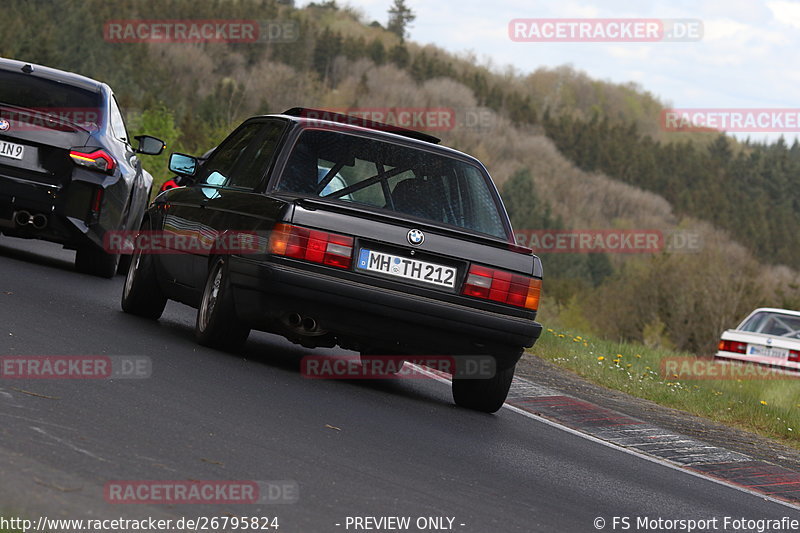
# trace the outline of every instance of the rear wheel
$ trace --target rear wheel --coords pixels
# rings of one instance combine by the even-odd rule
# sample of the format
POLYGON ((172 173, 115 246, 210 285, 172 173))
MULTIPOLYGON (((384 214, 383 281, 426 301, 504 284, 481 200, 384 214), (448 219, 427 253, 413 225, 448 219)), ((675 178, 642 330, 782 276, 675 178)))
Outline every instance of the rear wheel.
POLYGON ((102 250, 89 247, 84 247, 77 250, 75 261, 75 267, 78 272, 95 276, 107 278, 112 278, 117 271, 120 255, 116 254, 109 254, 102 250))
POLYGON ((198 342, 202 345, 229 351, 236 351, 242 347, 250 332, 250 328, 240 323, 236 315, 227 270, 227 263, 220 257, 213 265, 206 282, 200 307, 197 313, 195 336, 198 342))
POLYGON ((157 319, 161 316, 168 300, 163 294, 158 284, 152 255, 142 253, 142 249, 136 249, 131 257, 131 265, 127 273, 121 302, 122 308, 125 312, 146 318, 157 319))
POLYGON ((476 379, 453 379, 452 392, 455 403, 461 407, 488 413, 494 413, 501 408, 507 397, 515 370, 515 366, 502 370, 498 370, 492 378, 476 379))

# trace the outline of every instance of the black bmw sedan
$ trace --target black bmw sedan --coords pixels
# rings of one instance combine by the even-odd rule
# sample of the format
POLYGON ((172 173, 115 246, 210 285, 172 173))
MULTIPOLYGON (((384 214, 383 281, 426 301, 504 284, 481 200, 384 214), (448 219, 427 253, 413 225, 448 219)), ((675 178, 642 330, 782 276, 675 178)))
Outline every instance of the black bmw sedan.
POLYGON ((130 261, 120 261, 121 255, 103 249, 105 232, 138 228, 149 200, 153 179, 142 167, 137 154, 159 155, 164 149, 164 142, 149 136, 138 136, 136 149, 132 146, 121 111, 109 85, 73 73, 8 59, 0 59, 0 232, 15 237, 42 239, 62 244, 67 248, 76 250, 76 269, 82 272, 110 278, 119 270, 123 271, 130 261))
POLYGON ((146 213, 122 296, 122 307, 126 312, 158 319, 168 298, 198 308, 195 333, 199 343, 229 350, 239 349, 252 329, 276 333, 307 347, 338 346, 360 352, 363 361, 388 356, 415 359, 428 355, 492 357, 494 364, 492 374, 453 379, 453 393, 456 404, 491 413, 503 406, 521 352, 538 338, 542 326, 535 321, 542 278, 541 261, 528 249, 515 246, 509 219, 494 185, 482 163, 468 155, 440 146, 434 136, 328 112, 309 119, 309 109, 295 108, 282 114, 254 117, 244 122, 204 161, 181 154, 171 155, 170 171, 193 178, 194 184, 160 193, 146 213))

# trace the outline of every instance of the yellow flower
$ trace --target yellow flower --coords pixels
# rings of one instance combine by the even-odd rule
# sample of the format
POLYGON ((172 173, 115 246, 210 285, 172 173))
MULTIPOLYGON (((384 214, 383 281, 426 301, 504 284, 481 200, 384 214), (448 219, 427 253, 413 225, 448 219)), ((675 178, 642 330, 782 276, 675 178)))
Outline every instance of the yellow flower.
POLYGON ((548 328, 547 331, 552 333, 553 332, 555 331, 551 328, 548 328))
POLYGON ((584 341, 583 344, 585 347, 588 347, 588 343, 584 341))
POLYGON ((617 358, 621 358, 624 356, 621 354, 617 354, 617 358))
POLYGON ((560 334, 558 335, 560 338, 564 338, 565 336, 564 334, 560 334))
MULTIPOLYGON (((598 361, 602 361, 606 359, 605 358, 604 356, 598 356, 597 359, 598 361)), ((799 405, 798 407, 800 407, 799 405)))
POLYGON ((767 403, 769 402, 762 400, 761 399, 760 404, 765 406, 769 404, 767 403))
POLYGON ((641 355, 640 354, 636 354, 635 357, 637 358, 641 358, 641 355))
POLYGON ((626 367, 628 368, 632 367, 632 364, 627 364, 626 367))

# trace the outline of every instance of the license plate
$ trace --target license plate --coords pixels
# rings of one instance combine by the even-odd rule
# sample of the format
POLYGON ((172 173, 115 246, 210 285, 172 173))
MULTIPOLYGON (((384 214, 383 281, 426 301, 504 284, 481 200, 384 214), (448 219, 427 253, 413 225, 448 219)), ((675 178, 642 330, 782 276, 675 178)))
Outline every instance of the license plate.
POLYGON ((442 287, 455 288, 457 269, 452 267, 437 264, 366 249, 360 249, 357 269, 386 274, 394 277, 418 281, 442 287))
POLYGON ((769 347, 760 346, 756 345, 748 345, 748 355, 754 355, 774 358, 781 359, 788 359, 788 350, 783 348, 769 347))
POLYGON ((0 141, 0 156, 20 160, 23 158, 24 150, 24 146, 4 141, 0 141))

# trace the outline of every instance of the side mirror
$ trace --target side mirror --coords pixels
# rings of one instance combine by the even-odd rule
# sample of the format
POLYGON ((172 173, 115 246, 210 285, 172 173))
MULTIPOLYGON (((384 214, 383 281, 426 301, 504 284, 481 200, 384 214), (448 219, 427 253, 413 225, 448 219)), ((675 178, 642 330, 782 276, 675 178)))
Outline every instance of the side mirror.
POLYGON ((169 161, 169 170, 181 176, 194 176, 198 167, 198 161, 195 157, 179 153, 171 153, 169 161))
POLYGON ((135 152, 148 155, 160 155, 166 147, 166 143, 158 138, 147 135, 135 136, 135 138, 139 145, 135 152))

